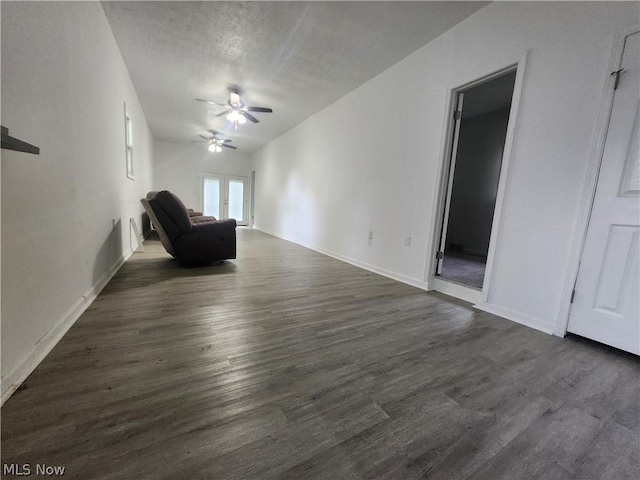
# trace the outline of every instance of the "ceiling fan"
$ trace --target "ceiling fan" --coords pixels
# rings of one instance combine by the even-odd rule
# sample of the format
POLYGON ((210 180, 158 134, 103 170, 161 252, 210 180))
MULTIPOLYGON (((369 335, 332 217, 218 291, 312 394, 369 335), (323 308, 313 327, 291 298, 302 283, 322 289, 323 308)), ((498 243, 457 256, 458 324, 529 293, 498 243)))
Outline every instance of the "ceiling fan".
POLYGON ((260 121, 248 112, 255 112, 272 113, 273 109, 265 107, 248 106, 243 103, 240 96, 239 91, 231 88, 229 98, 226 104, 219 103, 213 100, 208 100, 196 98, 196 100, 210 104, 220 106, 226 109, 215 116, 217 117, 226 116, 226 119, 233 123, 235 128, 237 129, 238 124, 245 124, 247 119, 254 123, 258 123, 260 121))
POLYGON ((222 151, 222 147, 228 148, 236 150, 238 148, 228 144, 233 140, 227 139, 222 139, 217 137, 220 133, 214 130, 207 130, 213 135, 210 137, 206 137, 202 135, 198 135, 205 140, 194 140, 194 142, 198 142, 207 143, 209 152, 214 153, 218 153, 222 151))

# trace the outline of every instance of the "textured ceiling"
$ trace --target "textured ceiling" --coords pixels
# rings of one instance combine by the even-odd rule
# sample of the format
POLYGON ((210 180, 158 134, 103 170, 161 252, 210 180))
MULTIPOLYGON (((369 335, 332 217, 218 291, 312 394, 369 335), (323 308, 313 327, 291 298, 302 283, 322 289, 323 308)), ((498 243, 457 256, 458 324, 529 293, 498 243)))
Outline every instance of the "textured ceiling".
POLYGON ((427 43, 484 6, 489 2, 428 1, 398 2, 137 2, 101 2, 138 94, 154 137, 159 140, 186 143, 196 139, 210 128, 220 131, 244 152, 249 153, 289 130, 309 116, 330 104, 427 43), (275 113, 255 113, 261 123, 240 125, 237 130, 223 118, 214 117, 223 109, 193 100, 200 97, 226 103, 229 86, 239 87, 246 105, 272 107, 275 113))

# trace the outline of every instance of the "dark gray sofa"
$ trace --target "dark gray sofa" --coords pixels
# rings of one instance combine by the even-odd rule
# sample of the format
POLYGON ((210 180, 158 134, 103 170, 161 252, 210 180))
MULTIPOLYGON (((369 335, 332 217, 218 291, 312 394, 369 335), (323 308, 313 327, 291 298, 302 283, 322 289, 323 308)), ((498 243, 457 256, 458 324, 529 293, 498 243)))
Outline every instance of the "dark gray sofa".
POLYGON ((219 260, 236 258, 236 221, 232 219, 224 220, 217 220, 213 217, 197 216, 192 217, 182 201, 171 192, 165 190, 157 192, 150 192, 141 202, 159 235, 162 244, 168 253, 172 255, 180 264, 187 266, 197 265, 219 260))

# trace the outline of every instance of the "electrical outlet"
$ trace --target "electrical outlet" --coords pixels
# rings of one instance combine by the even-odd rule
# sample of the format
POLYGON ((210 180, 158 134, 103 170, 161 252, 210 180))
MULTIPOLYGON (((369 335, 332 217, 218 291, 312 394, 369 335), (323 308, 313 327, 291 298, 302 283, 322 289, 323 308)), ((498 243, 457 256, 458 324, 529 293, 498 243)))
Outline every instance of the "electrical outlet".
POLYGON ((406 236, 405 235, 404 246, 410 246, 411 242, 411 236, 406 236))

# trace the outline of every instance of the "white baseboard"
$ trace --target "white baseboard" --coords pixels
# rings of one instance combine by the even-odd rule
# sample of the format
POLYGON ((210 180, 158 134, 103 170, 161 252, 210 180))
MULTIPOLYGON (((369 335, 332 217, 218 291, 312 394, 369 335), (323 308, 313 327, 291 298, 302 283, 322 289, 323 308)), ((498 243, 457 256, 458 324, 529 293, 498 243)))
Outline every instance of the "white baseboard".
POLYGON ((427 291, 435 289, 442 293, 473 303, 473 307, 478 309, 548 334, 553 334, 556 325, 509 309, 484 302, 482 298, 482 292, 450 282, 434 279, 433 284, 415 279, 393 272, 329 251, 299 242, 293 241, 267 229, 254 225, 254 229, 275 237, 294 243, 358 267, 427 291))
POLYGON ((517 323, 537 330, 549 334, 553 334, 555 326, 555 324, 539 319, 502 307, 483 302, 479 302, 474 305, 474 308, 484 311, 517 323))
POLYGON ((128 252, 119 259, 98 281, 93 287, 86 291, 84 295, 69 308, 47 333, 40 338, 23 356, 9 373, 2 378, 2 391, 0 405, 3 405, 51 351, 96 298, 125 262, 129 259, 133 252, 128 252))
POLYGON ((434 277, 432 282, 433 288, 437 291, 460 299, 472 303, 482 302, 482 292, 469 287, 457 284, 449 281, 443 280, 439 277, 434 277))
POLYGON ((427 291, 431 290, 428 283, 420 280, 416 279, 369 264, 334 252, 299 242, 293 241, 278 234, 258 226, 254 225, 254 229, 275 237, 294 243, 309 249, 363 269, 383 276, 415 287, 427 291))

